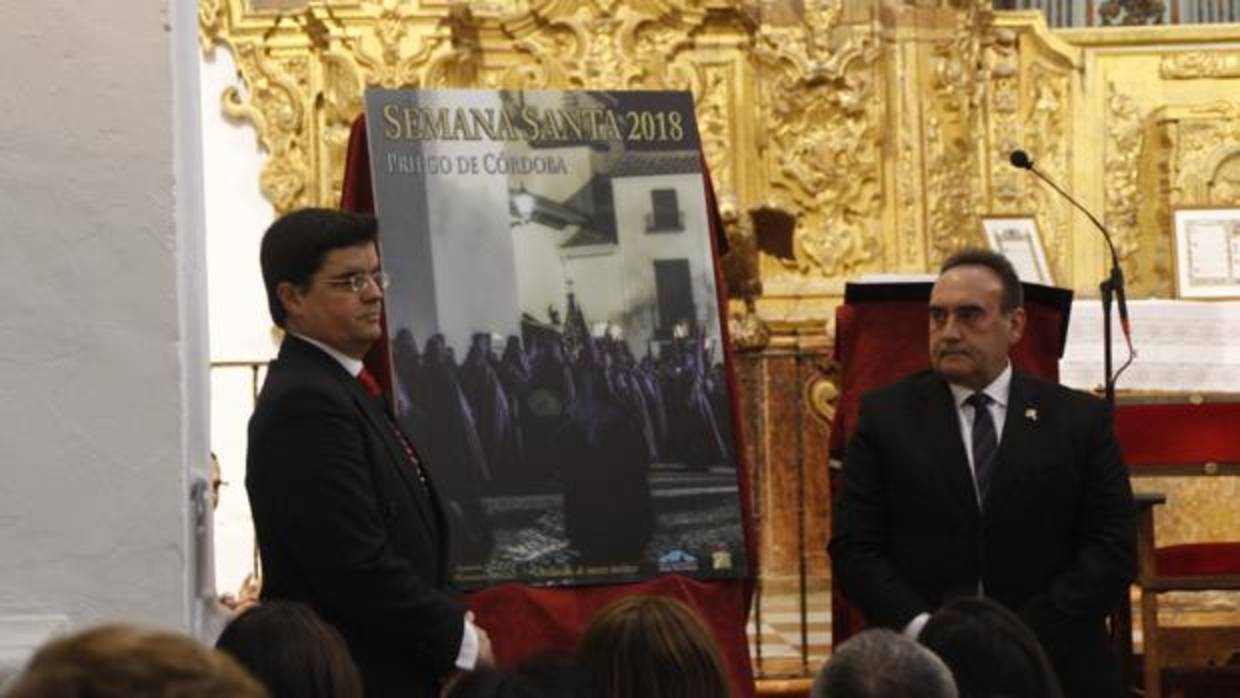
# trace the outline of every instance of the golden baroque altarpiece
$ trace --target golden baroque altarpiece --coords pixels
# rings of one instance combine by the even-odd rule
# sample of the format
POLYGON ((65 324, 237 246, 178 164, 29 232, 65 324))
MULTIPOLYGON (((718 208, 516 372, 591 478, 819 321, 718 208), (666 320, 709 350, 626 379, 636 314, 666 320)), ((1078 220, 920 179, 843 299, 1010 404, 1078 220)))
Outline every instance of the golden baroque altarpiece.
POLYGON ((829 362, 830 322, 845 280, 867 272, 926 272, 958 246, 982 243, 978 216, 997 213, 1036 216, 1056 283, 1093 296, 1106 264, 1098 234, 1061 199, 1007 162, 1012 148, 1030 151, 1040 168, 1089 206, 1115 231, 1132 297, 1173 296, 1172 207, 1238 204, 1240 193, 1240 35, 1233 26, 1146 27, 1049 31, 1038 12, 996 12, 988 0, 490 0, 479 2, 371 0, 199 0, 203 51, 227 48, 238 66, 238 83, 221 97, 225 115, 252 124, 266 157, 259 186, 279 211, 338 201, 349 127, 361 109, 364 86, 692 90, 705 149, 735 255, 728 265, 734 343, 767 361, 745 361, 742 380, 751 460, 766 463, 757 482, 759 516, 801 516, 797 540, 786 540, 762 526, 764 576, 779 577, 798 549, 806 551, 811 576, 826 574, 822 511, 786 513, 777 493, 802 488, 814 508, 825 507, 823 446, 835 392, 829 362))
POLYGON ((980 242, 979 214, 1035 214, 1057 282, 1089 295, 1105 264, 1097 234, 1052 193, 1006 162, 1012 148, 1029 150, 1042 169, 1099 212, 1117 233, 1133 296, 1172 295, 1170 208, 1234 202, 1240 183, 1239 97, 1240 65, 1234 28, 1195 26, 1049 31, 1036 12, 993 12, 987 0, 754 0, 746 3, 721 0, 493 0, 482 2, 375 0, 200 0, 203 51, 226 47, 238 66, 239 83, 221 96, 224 114, 252 124, 266 156, 260 187, 278 210, 338 201, 348 132, 366 86, 625 89, 690 89, 696 96, 707 158, 734 237, 753 259, 735 267, 750 279, 733 279, 734 296, 750 295, 768 338, 778 343, 825 325, 847 279, 866 272, 924 272, 962 244, 980 242), (766 232, 755 209, 791 215, 791 229, 766 232))

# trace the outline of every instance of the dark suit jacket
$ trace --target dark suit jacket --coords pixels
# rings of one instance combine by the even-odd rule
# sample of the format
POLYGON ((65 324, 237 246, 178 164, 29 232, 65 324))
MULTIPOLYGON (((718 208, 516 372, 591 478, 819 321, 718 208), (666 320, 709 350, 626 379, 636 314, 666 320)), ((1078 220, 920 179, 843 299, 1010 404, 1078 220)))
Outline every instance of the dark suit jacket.
POLYGON ((435 492, 423 487, 405 463, 409 458, 385 419, 382 406, 337 361, 309 343, 289 335, 271 365, 250 423, 246 481, 263 565, 263 598, 304 601, 343 633, 362 675, 367 698, 432 698, 438 678, 452 670, 462 639, 465 608, 447 588, 446 529, 435 492))
POLYGON ((847 448, 829 546, 835 581, 873 623, 901 630, 919 613, 932 611, 951 597, 977 594, 980 579, 986 595, 1019 613, 1043 642, 1069 695, 1106 695, 1114 689, 1115 663, 1107 647, 1104 620, 1135 575, 1135 511, 1128 476, 1113 432, 1109 406, 1090 396, 1014 372, 996 469, 987 501, 979 511, 952 394, 944 380, 927 370, 863 397, 857 428, 847 448))

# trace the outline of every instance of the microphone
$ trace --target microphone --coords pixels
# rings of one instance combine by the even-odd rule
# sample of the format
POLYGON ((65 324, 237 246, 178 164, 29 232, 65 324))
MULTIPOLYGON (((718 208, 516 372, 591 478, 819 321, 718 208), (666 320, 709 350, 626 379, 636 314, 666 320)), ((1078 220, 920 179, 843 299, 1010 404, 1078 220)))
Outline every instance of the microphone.
MULTIPOLYGON (((1132 343, 1131 330, 1126 302, 1123 274, 1111 233, 1091 212, 1037 168, 1028 153, 1020 148, 1010 152, 1009 161, 1013 167, 1030 171, 1068 201, 1086 216, 1102 234, 1110 252, 1112 264, 1109 283, 1117 298, 1120 325, 1129 349, 1129 363, 1135 355, 1132 343)), ((1113 379, 1108 375, 1108 382, 1113 379)), ((1127 367, 1127 363, 1120 371, 1127 367)))
POLYGON ((1033 170, 1033 162, 1026 151, 1018 149, 1011 152, 1009 160, 1014 167, 1021 169, 1033 170))

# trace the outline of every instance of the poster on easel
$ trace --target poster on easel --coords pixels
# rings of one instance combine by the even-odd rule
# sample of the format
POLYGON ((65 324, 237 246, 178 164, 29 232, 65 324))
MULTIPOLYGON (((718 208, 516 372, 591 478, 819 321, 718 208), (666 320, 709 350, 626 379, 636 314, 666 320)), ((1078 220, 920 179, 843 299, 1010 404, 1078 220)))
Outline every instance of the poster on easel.
POLYGON ((393 375, 393 409, 429 468, 449 526, 454 579, 465 589, 512 581, 541 585, 615 583, 674 573, 708 579, 744 576, 746 568, 737 468, 699 141, 691 95, 686 92, 598 91, 370 90, 366 94, 367 135, 383 266, 391 277, 385 308, 393 375))

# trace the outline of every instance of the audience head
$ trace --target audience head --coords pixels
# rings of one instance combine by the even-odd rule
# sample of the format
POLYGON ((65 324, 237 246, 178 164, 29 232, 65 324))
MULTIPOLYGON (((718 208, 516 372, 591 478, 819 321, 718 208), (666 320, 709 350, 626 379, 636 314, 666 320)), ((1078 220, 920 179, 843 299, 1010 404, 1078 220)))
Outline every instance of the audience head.
POLYGON ((904 636, 889 630, 876 628, 864 631, 852 637, 838 647, 819 673, 810 691, 810 698, 957 698, 957 692, 950 672, 943 662, 930 651, 904 636))
POLYGON ((445 698, 579 698, 594 697, 588 691, 588 682, 580 664, 572 654, 554 651, 546 651, 531 656, 514 669, 509 671, 490 668, 476 670, 462 675, 450 685, 445 694, 445 698))
POLYGON ((227 655, 202 646, 189 637, 165 631, 142 629, 125 625, 105 625, 51 642, 37 652, 5 698, 229 698, 269 698, 263 686, 227 655))
POLYGON ((1010 698, 1059 698, 1062 694, 1053 670, 1037 639, 1015 614, 993 601, 983 598, 969 597, 952 601, 933 614, 922 631, 919 641, 940 656, 953 673, 961 698, 984 698, 990 696, 1004 696, 1010 698))
POLYGON ((512 672, 489 668, 484 668, 464 674, 451 685, 446 694, 446 698, 547 698, 547 694, 543 693, 522 677, 512 672))
POLYGON ((555 650, 545 650, 523 660, 515 669, 515 673, 537 689, 546 698, 585 698, 590 695, 588 691, 589 684, 588 677, 580 661, 571 653, 555 650))
POLYGON ((224 630, 217 641, 216 647, 234 657, 265 685, 273 698, 362 698, 362 685, 360 676, 343 638, 334 628, 319 618, 308 606, 293 602, 269 601, 251 607, 239 614, 224 630))
POLYGON ((719 651, 711 633, 693 611, 681 602, 662 596, 630 596, 614 603, 599 613, 589 625, 579 646, 579 656, 594 688, 591 695, 600 698, 698 698, 702 696, 729 697, 730 689, 719 651))

